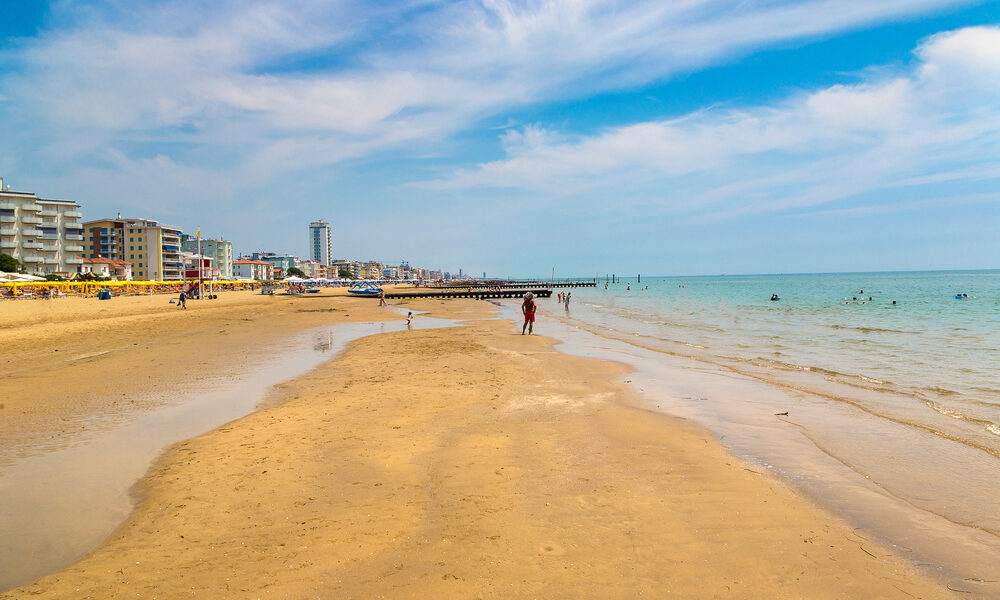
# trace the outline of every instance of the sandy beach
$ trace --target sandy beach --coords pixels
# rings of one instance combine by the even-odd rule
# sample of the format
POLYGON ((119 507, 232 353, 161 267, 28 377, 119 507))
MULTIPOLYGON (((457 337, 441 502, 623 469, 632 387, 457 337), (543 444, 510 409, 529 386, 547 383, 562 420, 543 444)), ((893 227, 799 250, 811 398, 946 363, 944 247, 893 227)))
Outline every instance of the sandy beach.
MULTIPOLYGON (((615 363, 569 356, 553 349, 554 339, 522 335, 486 302, 421 300, 407 302, 404 309, 461 321, 457 327, 408 331, 402 328, 354 341, 343 354, 300 377, 274 387, 259 411, 168 449, 135 488, 136 508, 117 530, 82 559, 0 598, 270 598, 440 598, 444 597, 687 598, 951 598, 955 595, 890 549, 871 541, 773 476, 729 454, 710 433, 686 421, 646 410, 628 386, 618 383, 625 368, 615 363)), ((7 375, 0 427, 6 462, 86 441, 94 428, 112 428, 171 400, 162 390, 195 386, 257 360, 275 338, 333 322, 402 320, 398 311, 379 308, 374 300, 337 297, 269 297, 234 292, 178 310, 162 296, 99 301, 75 299, 0 304, 0 340, 7 375)))

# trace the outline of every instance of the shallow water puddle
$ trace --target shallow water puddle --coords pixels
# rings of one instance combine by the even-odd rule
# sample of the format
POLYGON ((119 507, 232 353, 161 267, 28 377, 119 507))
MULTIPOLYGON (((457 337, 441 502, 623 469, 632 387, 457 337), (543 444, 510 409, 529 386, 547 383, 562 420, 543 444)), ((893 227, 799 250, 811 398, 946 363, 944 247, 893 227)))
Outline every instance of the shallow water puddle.
MULTIPOLYGON (((166 407, 147 412, 132 421, 72 447, 17 460, 14 464, 0 469, 0 591, 24 584, 72 562, 98 544, 127 518, 134 505, 129 490, 143 476, 165 448, 179 441, 197 436, 251 413, 273 386, 309 372, 341 351, 349 342, 369 335, 407 329, 399 321, 350 323, 327 326, 300 334, 275 345, 268 361, 202 386, 200 390, 183 393, 166 407)), ((413 330, 454 326, 454 321, 421 316, 413 322, 413 330)))

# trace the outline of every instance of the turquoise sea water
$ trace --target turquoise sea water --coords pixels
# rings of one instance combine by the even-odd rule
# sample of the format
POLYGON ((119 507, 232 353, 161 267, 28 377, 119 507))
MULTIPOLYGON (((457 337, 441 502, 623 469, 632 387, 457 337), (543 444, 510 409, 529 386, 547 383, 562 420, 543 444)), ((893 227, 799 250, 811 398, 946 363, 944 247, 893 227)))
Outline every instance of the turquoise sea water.
POLYGON ((1000 457, 1000 271, 967 271, 675 277, 624 277, 620 283, 571 290, 571 317, 602 327, 644 337, 674 352, 761 373, 777 384, 793 385, 861 404, 883 416, 928 428, 1000 457), (956 299, 956 294, 968 294, 969 299, 956 299), (781 300, 769 301, 773 293, 781 300))
MULTIPOLYGON (((633 275, 607 287, 559 289, 572 295, 568 308, 553 299, 540 299, 536 332, 562 340, 567 352, 625 362, 635 370, 627 378, 647 407, 689 418, 712 431, 735 453, 780 475, 857 526, 974 598, 1000 598, 1000 270, 972 271, 673 277, 633 275)), ((518 318, 516 305, 509 306, 512 318, 518 318)))

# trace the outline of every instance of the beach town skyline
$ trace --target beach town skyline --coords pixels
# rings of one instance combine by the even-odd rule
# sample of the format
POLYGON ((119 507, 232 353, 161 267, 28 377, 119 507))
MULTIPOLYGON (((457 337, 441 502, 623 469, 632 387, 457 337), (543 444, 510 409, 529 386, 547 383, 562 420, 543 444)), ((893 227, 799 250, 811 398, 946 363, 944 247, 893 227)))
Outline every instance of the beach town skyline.
POLYGON ((338 240, 358 256, 404 257, 416 264, 449 264, 452 256, 489 273, 541 277, 552 267, 573 274, 622 270, 667 274, 872 271, 993 268, 997 249, 996 88, 1000 66, 996 4, 988 2, 814 2, 745 4, 731 11, 698 2, 682 11, 663 11, 650 2, 499 4, 289 6, 276 3, 133 5, 127 13, 111 2, 20 3, 9 10, 0 41, 0 116, 5 124, 0 173, 17 188, 80 202, 98 216, 124 212, 224 233, 240 248, 266 247, 306 255, 298 224, 316 214, 338 223, 338 240), (532 238, 531 251, 509 241, 532 238))

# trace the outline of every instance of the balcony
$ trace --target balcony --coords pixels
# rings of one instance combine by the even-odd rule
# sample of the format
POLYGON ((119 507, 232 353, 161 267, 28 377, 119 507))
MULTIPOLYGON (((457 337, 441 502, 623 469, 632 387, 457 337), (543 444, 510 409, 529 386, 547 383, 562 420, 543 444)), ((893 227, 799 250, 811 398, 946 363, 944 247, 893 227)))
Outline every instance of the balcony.
POLYGON ((42 233, 39 229, 30 228, 28 229, 22 229, 21 232, 23 236, 29 236, 33 237, 42 235, 42 233))
POLYGON ((66 251, 71 252, 82 252, 84 249, 84 247, 80 245, 67 245, 65 249, 66 251))
POLYGON ((0 223, 15 223, 16 221, 16 217, 12 215, 3 215, 1 216, 0 217, 0 223))
MULTIPOLYGON (((65 223, 64 226, 67 230, 71 229, 78 230, 82 230, 83 226, 78 223, 65 223)), ((121 236, 117 236, 115 237, 119 237, 121 236)))
POLYGON ((78 241, 83 241, 83 237, 82 235, 70 234, 65 235, 65 239, 69 240, 78 241))
POLYGON ((59 262, 58 258, 54 257, 44 257, 43 260, 44 264, 59 264, 59 262))
POLYGON ((77 264, 75 265, 83 264, 83 260, 80 258, 68 258, 64 261, 68 264, 77 264))
POLYGON ((34 203, 29 203, 27 204, 22 204, 20 208, 24 211, 36 212, 40 212, 42 210, 42 206, 34 203))
POLYGON ((17 229, 13 228, 5 227, 0 227, 0 235, 13 236, 17 234, 17 229))
POLYGON ((39 263, 43 262, 43 257, 36 255, 25 255, 21 257, 21 262, 28 263, 39 263))
POLYGON ((21 245, 25 248, 30 249, 41 249, 43 246, 43 244, 39 242, 28 240, 30 241, 26 241, 21 245))
POLYGON ((62 213, 64 217, 77 218, 82 218, 82 215, 83 216, 81 212, 77 210, 69 210, 71 211, 66 211, 62 213))
POLYGON ((50 209, 45 209, 45 210, 40 211, 39 216, 44 217, 55 217, 59 215, 58 211, 50 209))
POLYGON ((17 247, 17 243, 13 240, 2 240, 0 243, 0 248, 8 249, 12 249, 17 247))
POLYGON ((47 252, 57 252, 59 249, 59 244, 46 243, 44 244, 37 244, 37 248, 47 252))
POLYGON ((0 209, 16 209, 19 205, 20 204, 9 202, 0 202, 0 209))
POLYGON ((42 224, 42 219, 38 217, 32 216, 25 216, 21 218, 23 223, 32 224, 42 224))

